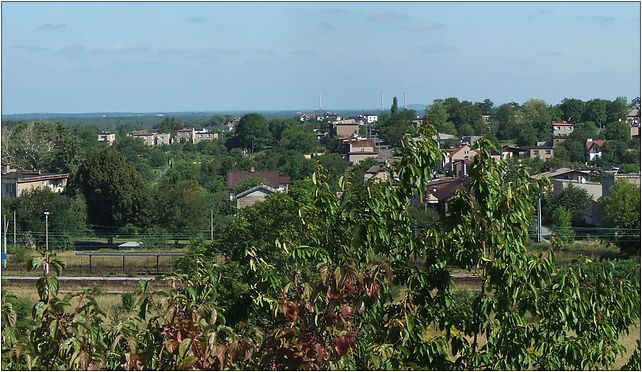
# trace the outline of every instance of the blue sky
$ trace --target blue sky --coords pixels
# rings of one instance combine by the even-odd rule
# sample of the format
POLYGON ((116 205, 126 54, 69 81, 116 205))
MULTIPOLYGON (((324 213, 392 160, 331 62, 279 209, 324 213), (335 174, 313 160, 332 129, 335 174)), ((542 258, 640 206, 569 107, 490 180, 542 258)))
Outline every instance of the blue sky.
POLYGON ((409 104, 427 104, 434 99, 452 96, 475 101, 489 98, 497 104, 539 98, 555 104, 565 97, 614 99, 617 95, 631 98, 640 94, 640 3, 632 3, 195 3, 2 3, 2 114, 34 112, 138 112, 317 109, 319 94, 323 95, 323 109, 379 108, 381 91, 388 107, 392 96, 407 94, 409 104))

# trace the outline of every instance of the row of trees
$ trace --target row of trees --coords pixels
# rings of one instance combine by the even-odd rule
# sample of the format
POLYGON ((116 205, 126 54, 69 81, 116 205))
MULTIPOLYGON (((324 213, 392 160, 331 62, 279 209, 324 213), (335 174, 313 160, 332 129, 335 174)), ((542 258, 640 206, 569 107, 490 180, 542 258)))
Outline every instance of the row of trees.
MULTIPOLYGON (((485 137, 478 142, 480 154, 470 168, 470 192, 458 192, 450 205, 451 216, 417 233, 407 208, 411 195, 423 192, 423 187, 443 158, 429 127, 421 127, 419 139, 402 141, 402 158, 397 166, 398 182, 355 184, 346 179, 339 180, 339 194, 331 186, 329 175, 321 168, 286 194, 280 194, 244 211, 210 244, 194 241, 187 256, 180 260, 170 290, 153 290, 143 282, 132 310, 105 322, 106 315, 88 291, 61 297, 53 270, 38 282, 39 300, 32 311, 35 323, 18 330, 12 321, 2 323, 3 365, 10 369, 360 369, 555 369, 640 368, 639 349, 625 366, 612 365, 625 350, 617 340, 640 318, 639 264, 624 262, 580 262, 558 269, 551 251, 536 255, 525 250, 534 201, 547 181, 532 181, 522 168, 512 172, 507 163, 497 163, 490 157, 495 148, 485 137), (470 272, 478 278, 476 291, 459 292, 453 281, 453 270, 470 272)), ((35 268, 62 266, 54 257, 47 255, 34 261, 35 268)))

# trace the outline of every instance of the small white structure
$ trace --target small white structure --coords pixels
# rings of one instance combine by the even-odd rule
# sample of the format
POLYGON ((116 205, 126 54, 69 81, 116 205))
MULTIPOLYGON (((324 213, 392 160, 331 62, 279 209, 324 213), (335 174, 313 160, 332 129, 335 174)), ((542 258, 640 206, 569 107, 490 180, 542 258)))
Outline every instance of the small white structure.
POLYGON ((143 243, 141 242, 126 242, 119 245, 118 246, 119 249, 125 249, 138 248, 142 247, 143 243))

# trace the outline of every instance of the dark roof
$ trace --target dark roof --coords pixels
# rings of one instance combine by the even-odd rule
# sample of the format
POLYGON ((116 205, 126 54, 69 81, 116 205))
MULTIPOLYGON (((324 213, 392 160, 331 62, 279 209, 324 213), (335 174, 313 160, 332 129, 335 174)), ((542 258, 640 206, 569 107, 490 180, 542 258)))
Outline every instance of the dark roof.
POLYGON ((256 171, 252 172, 244 171, 229 171, 227 174, 226 184, 228 189, 233 189, 242 181, 246 179, 255 177, 264 179, 267 181, 268 185, 274 188, 278 188, 280 184, 290 184, 291 180, 289 176, 281 176, 278 171, 256 171))
POLYGON ((234 196, 235 201, 236 200, 240 198, 244 197, 254 192, 254 191, 261 190, 268 191, 270 194, 278 192, 277 190, 269 186, 262 184, 260 184, 242 192, 234 196))
POLYGON ((16 179, 16 182, 20 183, 25 182, 32 182, 39 181, 60 179, 64 179, 68 178, 68 174, 48 173, 42 173, 38 171, 26 170, 20 170, 1 174, 3 179, 16 179))
POLYGON ((433 195, 441 202, 450 199, 457 189, 467 188, 469 184, 469 180, 468 176, 463 176, 456 179, 452 180, 452 182, 436 191, 433 195))

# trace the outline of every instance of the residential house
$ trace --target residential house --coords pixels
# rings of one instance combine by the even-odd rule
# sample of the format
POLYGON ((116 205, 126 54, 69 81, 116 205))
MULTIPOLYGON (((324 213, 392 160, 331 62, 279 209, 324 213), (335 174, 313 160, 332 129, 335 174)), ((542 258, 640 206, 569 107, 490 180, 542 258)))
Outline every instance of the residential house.
POLYGON ((448 204, 450 200, 454 197, 457 190, 469 190, 469 180, 468 176, 461 176, 463 177, 456 178, 452 180, 435 191, 432 196, 437 199, 437 204, 439 213, 441 218, 445 218, 448 214, 448 204))
POLYGON ((507 145, 503 145, 502 148, 502 155, 506 157, 504 158, 507 159, 513 157, 518 157, 525 156, 528 154, 528 150, 517 147, 507 145))
POLYGON ((557 145, 566 141, 573 132, 575 124, 571 123, 567 123, 565 120, 561 122, 552 122, 553 130, 553 146, 557 145))
POLYGON ((583 181, 585 182, 589 180, 590 173, 586 171, 568 168, 561 168, 537 174, 530 176, 534 179, 538 179, 542 177, 546 177, 552 179, 574 180, 582 182, 583 181))
POLYGON ((357 165, 362 161, 369 158, 377 158, 378 152, 376 149, 375 143, 373 139, 354 138, 349 140, 344 140, 343 150, 343 154, 346 159, 353 165, 357 165))
POLYGON ((196 144, 203 141, 209 141, 220 138, 218 132, 210 132, 209 130, 202 128, 204 129, 195 130, 195 135, 193 140, 195 145, 196 144))
POLYGON ((226 130, 229 134, 230 133, 234 132, 235 129, 237 124, 239 123, 240 119, 239 117, 235 117, 235 118, 228 120, 225 124, 225 132, 226 130))
POLYGON ((154 145, 167 145, 171 144, 171 135, 168 133, 153 133, 153 137, 154 145))
POLYGON ((236 201, 236 207, 240 209, 252 206, 265 200, 269 196, 273 194, 278 193, 279 191, 267 185, 262 184, 251 188, 231 197, 232 201, 236 201))
POLYGON ((598 182, 593 182, 589 180, 589 172, 567 168, 561 168, 556 170, 542 173, 530 176, 535 179, 543 177, 550 178, 551 186, 549 190, 555 197, 562 191, 564 187, 568 187, 571 185, 586 190, 588 194, 592 197, 593 201, 592 205, 588 208, 583 210, 577 211, 576 216, 583 220, 588 224, 599 224, 601 220, 601 216, 597 202, 602 195, 602 184, 598 182))
POLYGON ((481 138, 481 136, 463 136, 459 139, 462 143, 466 143, 471 146, 481 138))
POLYGON ((436 208, 437 208, 439 200, 435 194, 441 189, 445 187, 456 179, 455 177, 443 177, 443 176, 438 179, 432 180, 426 184, 426 194, 425 199, 426 203, 436 208))
POLYGON ((452 176, 456 178, 469 175, 468 174, 468 170, 473 163, 473 159, 459 159, 461 160, 456 160, 451 163, 451 167, 450 172, 452 176))
POLYGON ((140 131, 136 131, 132 132, 127 135, 136 139, 142 139, 145 144, 149 146, 154 146, 154 134, 149 131, 145 131, 144 130, 140 131))
POLYGON ((529 148, 527 149, 529 158, 534 159, 539 158, 543 160, 553 159, 554 155, 554 147, 542 146, 540 147, 535 147, 529 148))
POLYGON ((606 141, 602 140, 594 140, 590 138, 586 140, 586 158, 588 162, 592 162, 597 158, 601 158, 604 150, 604 146, 606 141))
POLYGON ((47 188, 54 192, 62 192, 67 185, 68 174, 50 173, 42 173, 41 171, 29 170, 21 170, 11 169, 8 165, 2 168, 2 175, 1 179, 2 187, 2 197, 19 197, 24 191, 40 188, 47 188))
POLYGON ((469 159, 473 159, 474 156, 478 155, 477 151, 471 149, 470 145, 467 144, 463 144, 453 149, 448 153, 446 161, 444 167, 452 172, 453 170, 453 164, 455 161, 469 159))
POLYGON ((367 114, 365 115, 366 123, 371 124, 377 122, 378 122, 378 115, 373 115, 367 114))
POLYGON ((229 171, 227 174, 226 185, 229 190, 232 190, 236 188, 240 182, 250 178, 261 178, 266 180, 266 185, 271 187, 279 191, 287 191, 288 187, 291 182, 291 178, 288 176, 283 176, 277 171, 271 171, 267 170, 261 171, 257 171, 253 168, 249 171, 229 171))
POLYGON ((176 130, 176 142, 181 143, 192 143, 194 142, 195 134, 195 129, 193 128, 182 128, 176 130))
POLYGON ((415 126, 419 126, 423 124, 424 120, 424 117, 416 116, 415 119, 412 120, 412 122, 415 126))
POLYGON ((116 137, 115 133, 109 132, 100 132, 98 135, 98 142, 105 142, 109 144, 107 145, 112 145, 116 138, 116 137))
POLYGON ((170 134, 166 133, 158 133, 147 131, 136 131, 129 133, 130 137, 142 139, 145 144, 149 146, 152 146, 165 144, 169 145, 171 142, 171 138, 170 134))
POLYGON ((333 124, 333 128, 336 135, 340 140, 352 138, 356 134, 358 134, 359 128, 358 124, 354 123, 350 124, 350 123, 343 124, 342 122, 337 124, 333 124))
POLYGON ((378 182, 382 181, 386 181, 388 179, 388 175, 384 168, 382 166, 376 165, 368 169, 364 175, 364 180, 370 180, 378 182))
POLYGON ((302 123, 307 122, 311 120, 319 120, 319 121, 323 119, 323 116, 313 113, 301 113, 299 116, 299 121, 302 123))

